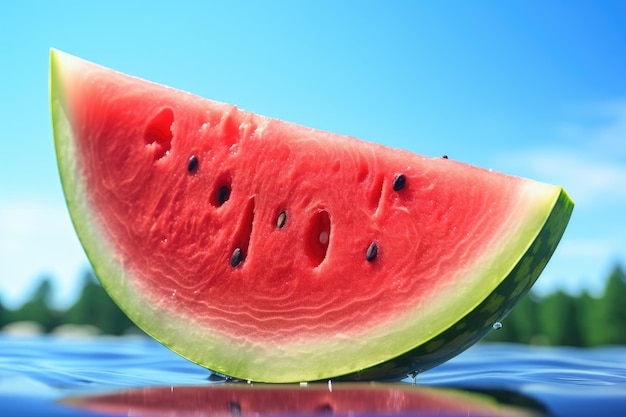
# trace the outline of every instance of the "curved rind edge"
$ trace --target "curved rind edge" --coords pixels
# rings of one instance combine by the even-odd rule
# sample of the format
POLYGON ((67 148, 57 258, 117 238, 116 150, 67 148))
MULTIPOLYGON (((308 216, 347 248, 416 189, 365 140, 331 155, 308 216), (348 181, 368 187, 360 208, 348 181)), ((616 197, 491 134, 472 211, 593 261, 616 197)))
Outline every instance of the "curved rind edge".
MULTIPOLYGON (((105 234, 94 217, 94 210, 90 207, 84 185, 80 180, 82 176, 82 167, 77 159, 76 140, 72 127, 70 91, 64 81, 80 75, 80 71, 93 64, 58 50, 50 49, 50 75, 49 84, 54 142, 61 183, 73 226, 96 275, 104 289, 125 314, 140 328, 153 338, 180 355, 196 363, 191 357, 228 357, 235 347, 216 336, 214 342, 208 343, 212 336, 210 329, 202 329, 192 325, 184 318, 174 316, 152 304, 139 289, 134 286, 123 264, 116 261, 115 251, 104 239, 105 234)), ((225 373, 234 369, 234 363, 226 363, 224 369, 214 364, 199 364, 215 371, 225 373)))
POLYGON ((50 65, 49 84, 50 102, 54 143, 60 179, 62 186, 66 203, 74 229, 86 255, 90 262, 95 273, 103 287, 111 297, 126 314, 130 311, 138 310, 143 300, 139 299, 131 301, 130 305, 122 306, 119 300, 128 298, 129 290, 123 267, 114 261, 113 251, 102 238, 102 234, 96 222, 90 214, 92 210, 89 205, 83 183, 79 180, 81 176, 81 168, 76 158, 76 142, 73 131, 68 100, 66 96, 67 92, 63 81, 64 73, 68 72, 68 67, 79 59, 56 49, 50 48, 50 65))
POLYGON ((402 379, 413 374, 417 374, 444 363, 473 345, 493 330, 493 323, 502 321, 517 303, 530 289, 536 281, 550 259, 562 237, 572 213, 574 204, 563 188, 561 188, 558 198, 542 229, 524 255, 502 283, 476 308, 450 328, 426 343, 385 363, 350 374, 339 377, 338 380, 386 380, 390 381, 402 379))

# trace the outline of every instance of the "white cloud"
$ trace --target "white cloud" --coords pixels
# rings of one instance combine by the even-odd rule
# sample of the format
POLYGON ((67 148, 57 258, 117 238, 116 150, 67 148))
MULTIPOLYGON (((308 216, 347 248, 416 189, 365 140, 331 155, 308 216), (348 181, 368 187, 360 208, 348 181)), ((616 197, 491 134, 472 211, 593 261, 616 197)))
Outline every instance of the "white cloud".
POLYGON ((615 201, 626 202, 626 165, 608 161, 599 160, 582 149, 578 151, 567 149, 538 149, 534 150, 518 152, 514 158, 508 158, 508 166, 513 165, 525 175, 539 180, 564 186, 572 198, 579 204, 588 204, 594 201, 602 202, 615 201))
POLYGON ((519 149, 513 154, 500 155, 497 162, 500 167, 506 167, 507 171, 515 170, 520 175, 564 186, 579 206, 598 202, 603 204, 617 202, 622 203, 626 202, 626 99, 577 106, 572 113, 572 119, 556 123, 556 138, 547 146, 535 146, 531 148, 519 149))
POLYGON ((14 307, 20 304, 33 288, 39 278, 44 275, 54 278, 53 282, 58 296, 56 301, 65 304, 71 301, 75 294, 78 275, 88 264, 71 224, 68 212, 64 205, 45 202, 22 201, 8 202, 0 202, 0 264, 3 268, 0 272, 0 299, 4 304, 14 307))
MULTIPOLYGON (((585 289, 597 294, 602 290, 608 269, 616 262, 624 262, 626 254, 626 101, 611 101, 603 103, 581 106, 573 110, 571 119, 556 125, 556 136, 543 144, 535 142, 515 151, 499 155, 495 163, 497 169, 545 182, 562 185, 573 199, 576 205, 567 230, 558 248, 535 288, 541 293, 562 289, 575 293, 585 289)), ((538 132, 540 137, 548 134, 538 132)))

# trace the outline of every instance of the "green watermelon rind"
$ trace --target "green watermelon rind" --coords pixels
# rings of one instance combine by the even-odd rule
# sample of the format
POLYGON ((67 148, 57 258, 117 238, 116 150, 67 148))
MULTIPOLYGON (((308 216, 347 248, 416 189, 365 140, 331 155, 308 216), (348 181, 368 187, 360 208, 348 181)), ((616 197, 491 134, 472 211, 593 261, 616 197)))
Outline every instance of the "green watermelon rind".
POLYGON ((497 322, 501 322, 518 302, 532 287, 552 256, 562 236, 573 211, 574 203, 562 187, 557 199, 542 229, 524 255, 502 282, 487 298, 461 320, 429 341, 387 362, 338 378, 346 380, 400 380, 410 375, 415 375, 442 364, 473 345, 494 329, 493 325, 497 322))
MULTIPOLYGON (((75 144, 72 122, 66 111, 68 105, 61 73, 70 72, 77 59, 66 59, 63 53, 53 50, 51 54, 51 104, 56 152, 66 201, 78 236, 104 288, 132 320, 147 333, 180 355, 214 371, 243 379, 268 382, 294 382, 332 378, 344 375, 349 379, 394 379, 414 371, 425 370, 459 353, 484 335, 494 321, 501 319, 522 294, 526 292, 538 277, 561 237, 571 214, 573 204, 562 188, 529 181, 530 195, 537 199, 518 209, 532 219, 522 225, 512 215, 494 246, 494 251, 483 258, 484 264, 470 271, 468 276, 481 279, 467 279, 467 288, 450 290, 447 301, 441 297, 432 301, 431 307, 419 322, 412 316, 396 324, 396 333, 407 337, 389 337, 389 325, 373 330, 363 339, 335 337, 333 341, 320 340, 317 345, 308 340, 293 346, 243 346, 223 333, 196 325, 189 319, 172 314, 146 298, 141 289, 135 286, 114 246, 104 240, 106 224, 100 223, 89 206, 88 195, 80 178, 84 177, 75 144), (483 311, 493 310, 487 318, 483 318, 483 311), (440 314, 442 306, 446 307, 445 315, 440 314), (553 243, 547 246, 541 244, 545 240, 553 243)), ((72 76, 84 76, 77 70, 72 76)))

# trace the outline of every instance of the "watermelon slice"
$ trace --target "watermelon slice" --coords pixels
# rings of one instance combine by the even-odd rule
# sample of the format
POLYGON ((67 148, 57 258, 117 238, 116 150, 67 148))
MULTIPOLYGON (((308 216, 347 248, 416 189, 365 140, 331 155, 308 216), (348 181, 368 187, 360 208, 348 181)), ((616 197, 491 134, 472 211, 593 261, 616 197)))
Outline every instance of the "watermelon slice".
POLYGON ((534 283, 558 244, 574 205, 561 187, 497 173, 444 158, 432 158, 264 117, 167 87, 134 78, 54 50, 51 54, 51 101, 55 144, 63 189, 75 229, 97 276, 108 293, 140 328, 177 353, 211 370, 245 380, 276 382, 305 381, 346 376, 350 378, 396 378, 430 368, 454 356, 484 336, 534 283))

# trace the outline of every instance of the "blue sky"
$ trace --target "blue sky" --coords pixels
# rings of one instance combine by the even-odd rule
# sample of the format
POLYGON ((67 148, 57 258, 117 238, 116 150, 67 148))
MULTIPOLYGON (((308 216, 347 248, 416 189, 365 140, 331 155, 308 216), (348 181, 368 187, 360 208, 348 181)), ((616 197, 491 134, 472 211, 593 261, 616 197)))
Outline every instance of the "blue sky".
POLYGON ((48 101, 49 48, 54 47, 127 73, 232 104, 250 111, 431 156, 444 155, 473 164, 564 186, 577 204, 570 225, 554 257, 535 287, 540 294, 560 288, 575 293, 582 290, 599 291, 611 267, 626 258, 626 3, 617 1, 397 2, 333 1, 297 2, 181 1, 36 2, 5 0, 0 3, 0 121, 0 169, 0 301, 13 308, 29 295, 42 275, 52 276, 60 305, 72 301, 87 262, 69 221, 56 169, 48 101))

